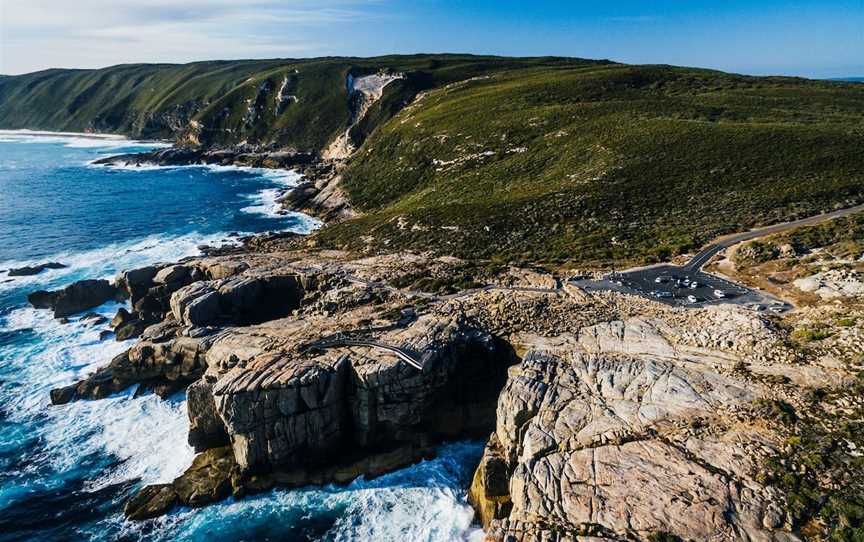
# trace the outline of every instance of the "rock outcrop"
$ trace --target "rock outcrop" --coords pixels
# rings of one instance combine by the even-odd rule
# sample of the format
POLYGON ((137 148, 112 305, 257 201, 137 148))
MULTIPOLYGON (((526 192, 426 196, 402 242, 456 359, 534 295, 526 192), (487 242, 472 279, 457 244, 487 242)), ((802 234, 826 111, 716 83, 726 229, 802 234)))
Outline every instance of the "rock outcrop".
POLYGON ((176 166, 209 164, 216 165, 237 165, 253 167, 280 168, 292 168, 310 164, 316 159, 316 155, 312 153, 254 146, 239 145, 228 148, 208 148, 181 146, 159 149, 148 152, 118 155, 96 160, 95 165, 120 165, 129 166, 162 165, 176 166))
MULTIPOLYGON (((791 441, 771 415, 807 408, 805 395, 822 396, 827 385, 846 386, 850 378, 830 356, 860 350, 859 334, 839 334, 818 364, 805 362, 806 352, 791 342, 789 328, 736 306, 678 309, 614 292, 588 293, 540 271, 508 270, 489 285, 440 295, 396 286, 417 283, 416 276, 446 276, 463 263, 405 254, 354 259, 340 252, 292 252, 292 237, 270 236, 224 253, 119 274, 113 287, 131 300, 131 309, 120 309, 111 323, 119 338, 130 325, 139 340, 104 368, 80 382, 51 392, 52 403, 101 398, 131 386, 164 396, 186 388, 190 443, 199 454, 188 470, 170 483, 143 487, 125 506, 132 519, 154 518, 179 505, 194 507, 271 488, 348 482, 360 475, 376 476, 433 455, 436 442, 468 437, 489 439, 467 495, 491 541, 624 540, 799 540, 800 523, 766 467, 791 441)), ((32 299, 51 308, 58 293, 47 293, 32 299)))
POLYGON ((7 271, 8 277, 16 277, 36 275, 46 270, 53 270, 66 268, 68 265, 56 262, 46 262, 48 263, 43 263, 32 266, 25 266, 18 268, 12 268, 7 271))
POLYGON ((582 536, 645 539, 658 532, 696 540, 797 540, 785 511, 783 494, 756 481, 758 462, 778 450, 779 438, 751 415, 754 401, 768 396, 768 389, 735 373, 734 366, 746 361, 756 363, 775 342, 752 344, 769 332, 760 319, 749 316, 750 326, 738 328, 737 341, 723 325, 697 330, 644 319, 617 321, 590 326, 575 335, 549 339, 525 338, 530 347, 520 366, 514 368, 498 402, 497 428, 487 447, 471 489, 471 498, 492 540, 570 540, 582 536))
POLYGON ((172 339, 161 342, 141 341, 126 352, 118 355, 107 365, 77 383, 50 391, 52 404, 62 404, 81 399, 100 399, 139 384, 145 389, 152 390, 161 396, 166 397, 183 388, 190 383, 200 378, 206 366, 203 355, 206 347, 206 339, 176 336, 176 327, 169 335, 172 339))
POLYGON ((92 309, 109 301, 114 300, 120 301, 124 299, 124 292, 106 280, 91 280, 77 281, 61 290, 52 292, 44 291, 34 292, 28 295, 28 301, 36 308, 53 310, 54 318, 63 318, 92 309))

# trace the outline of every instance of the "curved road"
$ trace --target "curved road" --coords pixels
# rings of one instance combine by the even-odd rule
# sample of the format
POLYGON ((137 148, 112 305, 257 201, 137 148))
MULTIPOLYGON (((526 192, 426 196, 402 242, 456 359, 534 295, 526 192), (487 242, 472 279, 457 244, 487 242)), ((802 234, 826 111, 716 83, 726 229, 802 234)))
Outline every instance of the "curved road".
MULTIPOLYGON (((742 242, 803 226, 812 225, 864 211, 864 203, 852 207, 801 219, 720 237, 704 248, 679 269, 688 273, 700 273, 702 267, 721 251, 742 242)), ((383 289, 440 302, 472 294, 481 291, 499 290, 559 294, 563 291, 562 287, 551 288, 531 287, 510 287, 490 285, 446 295, 438 295, 433 293, 408 290, 395 287, 384 282, 364 280, 350 273, 341 272, 342 277, 351 282, 373 288, 383 289)), ((400 347, 386 344, 362 337, 352 338, 344 333, 333 336, 325 337, 306 345, 310 348, 321 349, 335 348, 343 346, 364 346, 382 349, 394 353, 403 361, 421 372, 424 366, 415 353, 400 347)), ((650 272, 650 269, 619 272, 621 276, 630 273, 650 272)), ((599 289, 619 289, 614 287, 597 282, 599 289)), ((718 281, 724 280, 712 275, 702 274, 718 281)), ((706 283, 705 277, 699 280, 706 283)), ((729 286, 739 286, 730 283, 729 286)), ((581 281, 568 281, 576 283, 581 281)))
POLYGON ((699 270, 713 258, 720 251, 742 242, 799 227, 817 224, 829 220, 844 217, 855 213, 864 211, 864 204, 789 222, 782 223, 721 237, 704 248, 682 267, 694 272, 699 270))

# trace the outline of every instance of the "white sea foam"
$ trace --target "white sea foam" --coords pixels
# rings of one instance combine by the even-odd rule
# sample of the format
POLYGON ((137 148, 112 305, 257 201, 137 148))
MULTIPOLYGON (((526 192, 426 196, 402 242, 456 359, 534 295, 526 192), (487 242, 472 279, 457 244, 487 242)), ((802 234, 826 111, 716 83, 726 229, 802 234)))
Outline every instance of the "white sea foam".
POLYGON ((133 268, 157 262, 172 262, 184 257, 198 254, 200 245, 217 245, 235 243, 236 240, 228 238, 223 234, 203 235, 195 232, 183 235, 157 235, 126 242, 110 244, 100 248, 77 253, 72 252, 60 253, 36 260, 8 261, 0 262, 0 270, 20 267, 52 261, 69 266, 61 269, 50 269, 33 276, 17 277, 9 282, 0 282, 0 292, 26 286, 47 285, 61 280, 70 281, 80 278, 111 278, 119 271, 133 268))
POLYGON ((143 172, 184 168, 196 168, 205 169, 216 173, 229 172, 240 172, 264 178, 276 185, 247 196, 252 204, 239 209, 243 212, 276 219, 288 217, 294 219, 295 224, 289 229, 302 234, 309 234, 322 226, 324 222, 305 214, 296 212, 286 211, 278 201, 291 189, 299 185, 302 180, 302 175, 292 170, 262 168, 246 166, 205 164, 184 166, 139 164, 128 162, 120 162, 109 164, 96 164, 97 159, 92 161, 87 164, 92 167, 104 167, 122 171, 143 172))
POLYGON ((102 159, 111 157, 113 155, 104 155, 87 162, 86 166, 96 168, 104 168, 121 171, 142 172, 177 169, 183 167, 205 167, 196 165, 185 166, 167 165, 143 164, 138 164, 131 162, 120 161, 107 164, 97 164, 96 162, 102 159))
POLYGON ((320 228, 324 223, 318 219, 305 214, 286 210, 279 201, 283 197, 287 194, 287 190, 280 188, 268 188, 246 197, 254 204, 241 208, 242 212, 264 216, 270 218, 283 218, 290 217, 294 222, 290 229, 295 232, 303 234, 308 234, 320 228))
POLYGON ((0 142, 11 143, 56 143, 72 148, 112 148, 145 147, 151 148, 168 147, 170 143, 159 141, 147 141, 131 140, 119 135, 105 134, 90 134, 70 132, 54 132, 23 130, 0 130, 0 142))
MULTIPOLYGON (((82 401, 60 406, 50 406, 50 390, 74 382, 106 364, 130 344, 99 340, 100 329, 77 317, 67 324, 59 324, 48 312, 22 307, 13 311, 0 322, 0 331, 33 330, 37 340, 0 350, 0 357, 16 366, 15 379, 21 385, 16 391, 3 396, 4 411, 10 421, 30 425, 44 444, 41 454, 29 459, 29 468, 38 469, 47 466, 62 479, 63 473, 77 468, 82 460, 95 453, 107 454, 119 461, 115 467, 104 472, 95 472, 86 485, 92 490, 128 480, 142 479, 146 482, 170 481, 192 462, 193 451, 186 443, 187 425, 184 400, 163 401, 154 395, 132 398, 133 389, 100 401, 82 401)), ((96 309, 97 313, 110 318, 119 305, 110 303, 96 309)))
POLYGON ((299 526, 315 518, 333 518, 333 523, 319 539, 337 541, 372 540, 386 542, 416 541, 421 542, 481 542, 486 535, 472 523, 474 513, 465 498, 464 485, 468 466, 480 455, 481 445, 474 443, 457 443, 441 447, 438 457, 370 481, 359 479, 345 487, 330 486, 293 490, 277 490, 236 501, 230 499, 199 510, 182 510, 147 523, 123 523, 119 516, 106 522, 129 538, 146 538, 149 532, 158 531, 164 539, 184 541, 199 541, 218 524, 221 535, 227 539, 278 538, 278 525, 299 530, 299 526))

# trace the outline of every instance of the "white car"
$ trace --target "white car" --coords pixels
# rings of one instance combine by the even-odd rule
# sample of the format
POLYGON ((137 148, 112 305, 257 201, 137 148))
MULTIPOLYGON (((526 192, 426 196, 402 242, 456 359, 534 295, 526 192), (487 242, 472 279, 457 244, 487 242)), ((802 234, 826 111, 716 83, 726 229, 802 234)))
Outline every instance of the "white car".
POLYGON ((687 297, 687 301, 690 303, 697 303, 698 301, 698 299, 693 295, 688 295, 687 297))
POLYGON ((716 289, 713 293, 715 297, 719 298, 723 298, 727 296, 726 295, 722 290, 716 289))
POLYGON ((689 288, 692 289, 696 289, 699 287, 699 283, 695 281, 693 281, 692 283, 691 281, 689 288))

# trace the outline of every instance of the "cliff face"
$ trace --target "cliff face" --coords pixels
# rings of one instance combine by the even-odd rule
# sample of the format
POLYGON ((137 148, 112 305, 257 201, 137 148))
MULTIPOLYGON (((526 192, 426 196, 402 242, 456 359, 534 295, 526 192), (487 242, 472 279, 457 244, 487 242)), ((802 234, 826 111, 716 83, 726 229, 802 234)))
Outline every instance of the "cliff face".
POLYGON ((551 341, 528 338, 528 350, 518 370, 512 372, 498 403, 497 427, 472 490, 472 499, 483 508, 503 498, 501 486, 487 486, 487 479, 507 479, 507 509, 495 508, 485 519, 494 537, 515 536, 520 539, 555 539, 554 532, 646 537, 661 531, 696 540, 790 540, 796 537, 784 530, 791 528, 782 493, 756 481, 759 465, 783 440, 753 413, 754 402, 770 395, 769 389, 734 370, 744 359, 782 373, 786 355, 768 328, 758 321, 717 313, 714 325, 697 331, 659 320, 638 318, 595 325, 551 341))
POLYGON ((99 398, 134 384, 165 394, 187 388, 190 442, 199 454, 186 472, 171 483, 145 487, 125 505, 129 518, 144 519, 164 514, 177 505, 197 506, 270 488, 349 482, 359 475, 376 476, 430 456, 437 442, 459 438, 489 438, 468 495, 491 540, 532 541, 592 539, 799 540, 804 532, 828 532, 833 521, 854 522, 854 508, 839 508, 856 499, 855 450, 860 439, 841 424, 834 435, 829 411, 847 421, 862 409, 852 365, 845 364, 864 343, 864 334, 857 328, 821 351, 800 348, 781 323, 733 305, 683 310, 612 292, 586 293, 545 273, 523 270, 485 271, 461 260, 404 254, 358 259, 343 253, 297 250, 298 241, 285 236, 250 241, 245 249, 122 273, 111 287, 132 299, 132 311, 115 319, 118 326, 146 319, 140 339, 110 364, 82 382, 51 394, 55 402, 99 398), (798 447, 818 429, 821 467, 798 447), (826 497, 807 502, 800 491, 808 482, 826 497))

